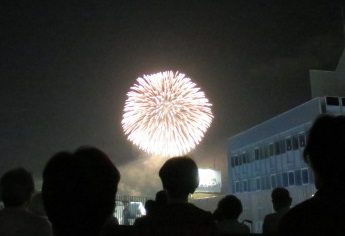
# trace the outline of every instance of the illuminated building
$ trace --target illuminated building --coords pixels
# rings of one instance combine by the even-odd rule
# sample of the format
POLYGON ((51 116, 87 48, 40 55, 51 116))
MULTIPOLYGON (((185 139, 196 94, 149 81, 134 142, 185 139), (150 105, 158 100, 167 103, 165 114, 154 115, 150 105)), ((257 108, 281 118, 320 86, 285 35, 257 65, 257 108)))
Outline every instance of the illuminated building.
POLYGON ((274 188, 279 186, 286 187, 289 191, 293 199, 292 205, 299 203, 311 197, 316 191, 311 170, 303 160, 303 152, 306 142, 306 137, 311 126, 316 117, 321 114, 335 114, 333 115, 345 114, 345 99, 344 95, 345 87, 345 50, 335 71, 318 71, 314 70, 310 71, 311 88, 313 99, 292 109, 240 133, 231 137, 227 141, 229 184, 229 192, 226 194, 233 194, 240 198, 244 208, 240 219, 248 219, 253 221, 253 232, 261 232, 263 220, 266 214, 274 212, 271 201, 271 193, 274 188))

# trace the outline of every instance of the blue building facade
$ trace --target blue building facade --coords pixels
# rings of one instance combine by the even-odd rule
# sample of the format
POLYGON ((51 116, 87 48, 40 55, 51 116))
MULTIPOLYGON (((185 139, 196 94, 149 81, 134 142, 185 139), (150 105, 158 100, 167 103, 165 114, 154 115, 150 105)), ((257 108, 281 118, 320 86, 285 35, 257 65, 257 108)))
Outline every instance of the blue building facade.
POLYGON ((333 115, 345 114, 345 98, 341 97, 326 97, 318 97, 234 136, 227 140, 229 184, 229 194, 233 194, 240 198, 244 207, 244 211, 241 217, 253 221, 253 232, 261 232, 263 218, 267 214, 273 212, 270 194, 273 189, 277 187, 284 187, 288 189, 293 198, 293 205, 294 205, 312 196, 315 191, 314 181, 312 173, 309 167, 303 160, 303 151, 306 144, 306 139, 309 130, 315 118, 321 114, 335 114, 333 115))

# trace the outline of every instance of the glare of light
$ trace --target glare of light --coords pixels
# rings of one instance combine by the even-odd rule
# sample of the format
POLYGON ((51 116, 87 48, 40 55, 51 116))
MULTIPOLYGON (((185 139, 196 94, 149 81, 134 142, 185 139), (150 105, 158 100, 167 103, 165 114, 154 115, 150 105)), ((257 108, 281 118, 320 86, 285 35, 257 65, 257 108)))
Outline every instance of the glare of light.
POLYGON ((132 86, 127 94, 127 99, 125 103, 122 124, 125 135, 131 141, 141 149, 149 153, 166 157, 176 156, 185 154, 191 151, 202 139, 204 134, 211 124, 213 117, 211 109, 212 104, 208 100, 200 88, 182 73, 169 71, 149 75, 145 75, 137 79, 137 83, 132 86))
POLYGON ((145 208, 143 204, 140 202, 138 208, 139 210, 141 215, 146 215, 146 213, 147 213, 145 208))
POLYGON ((217 185, 218 180, 218 178, 220 182, 220 172, 212 169, 198 169, 199 177, 199 187, 211 187, 217 185))

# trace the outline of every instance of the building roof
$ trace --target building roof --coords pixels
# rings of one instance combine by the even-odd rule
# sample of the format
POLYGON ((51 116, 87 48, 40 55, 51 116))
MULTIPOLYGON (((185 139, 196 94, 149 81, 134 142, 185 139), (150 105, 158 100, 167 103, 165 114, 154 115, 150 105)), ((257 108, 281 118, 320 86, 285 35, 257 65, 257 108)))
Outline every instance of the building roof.
POLYGON ((313 99, 290 110, 280 114, 266 121, 251 128, 231 137, 227 139, 228 146, 232 149, 237 149, 270 137, 286 131, 296 127, 313 121, 318 115, 322 113, 322 104, 326 97, 319 97, 313 99))

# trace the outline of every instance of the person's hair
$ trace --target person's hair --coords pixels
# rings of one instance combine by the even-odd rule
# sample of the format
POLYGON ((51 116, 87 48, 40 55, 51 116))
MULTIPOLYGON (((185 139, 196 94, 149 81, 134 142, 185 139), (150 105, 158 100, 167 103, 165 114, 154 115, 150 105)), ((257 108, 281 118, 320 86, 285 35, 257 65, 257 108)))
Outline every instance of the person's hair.
POLYGON ((344 158, 345 152, 345 116, 320 115, 315 121, 310 129, 303 155, 304 159, 323 180, 332 181, 344 181, 343 167, 340 164, 344 158))
POLYGON ((25 206, 29 201, 35 189, 34 186, 34 182, 32 174, 24 168, 18 168, 7 171, 3 176, 0 181, 0 185, 1 199, 6 207, 14 207, 25 206))
POLYGON ((272 191, 271 196, 273 204, 275 210, 278 210, 285 207, 289 207, 291 204, 292 198, 291 198, 288 190, 282 187, 277 187, 272 191))
POLYGON ((63 152, 58 153, 49 160, 43 172, 43 177, 42 196, 47 215, 52 224, 56 235, 74 234, 75 235, 97 235, 102 226, 114 211, 117 186, 120 179, 119 172, 106 154, 94 147, 83 147, 78 149, 75 153, 63 152))
POLYGON ((215 214, 216 219, 220 220, 227 219, 238 219, 238 218, 242 212, 242 204, 240 200, 235 196, 233 195, 227 195, 219 201, 217 208, 214 214, 215 214))
POLYGON ((190 157, 186 156, 176 157, 170 159, 166 161, 159 171, 159 175, 161 179, 164 188, 168 193, 170 197, 175 198, 181 198, 187 197, 191 193, 192 195, 199 184, 199 179, 198 168, 196 164, 190 157))

